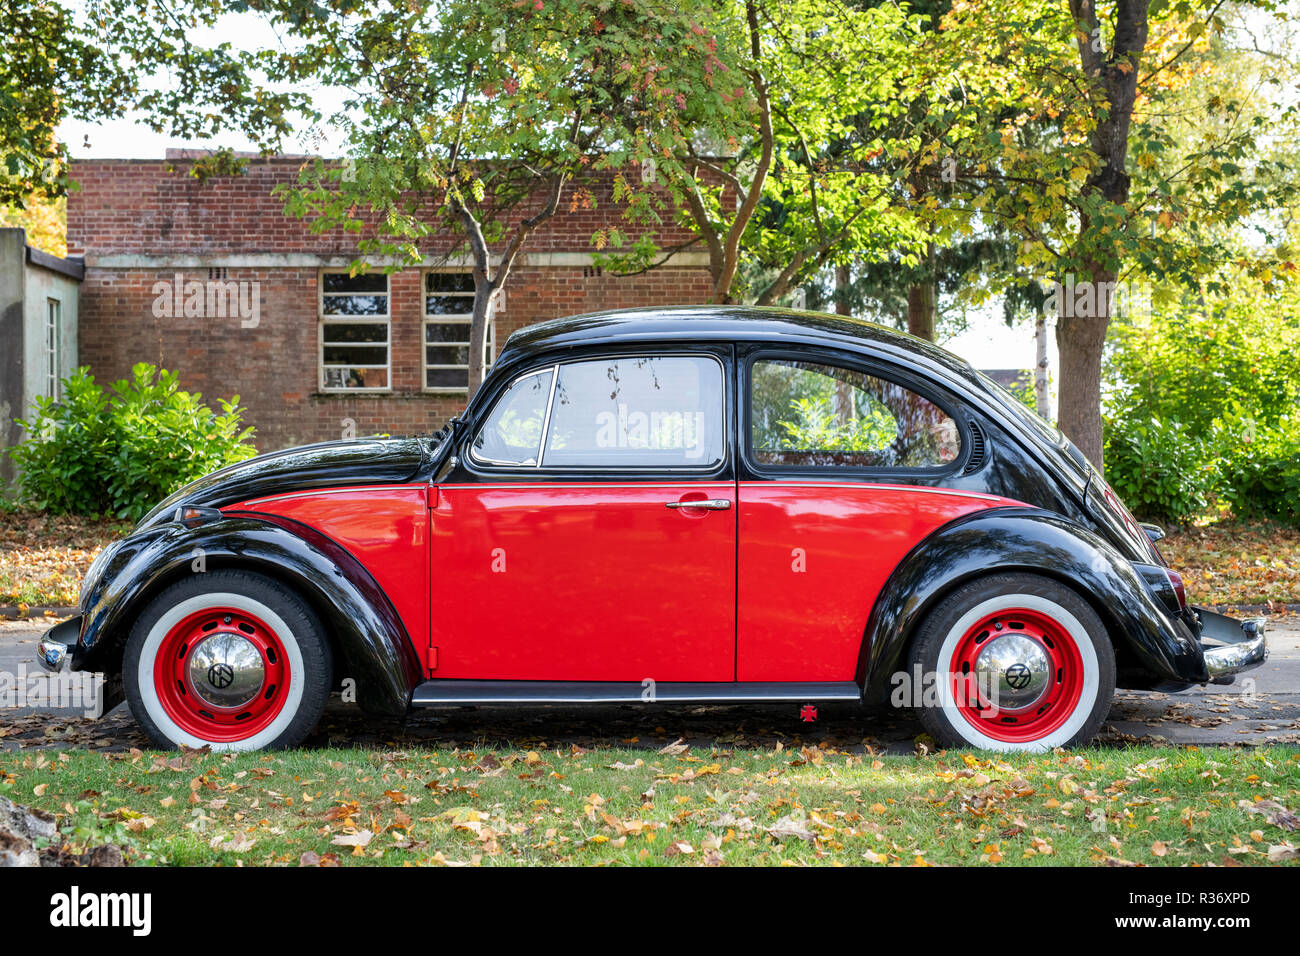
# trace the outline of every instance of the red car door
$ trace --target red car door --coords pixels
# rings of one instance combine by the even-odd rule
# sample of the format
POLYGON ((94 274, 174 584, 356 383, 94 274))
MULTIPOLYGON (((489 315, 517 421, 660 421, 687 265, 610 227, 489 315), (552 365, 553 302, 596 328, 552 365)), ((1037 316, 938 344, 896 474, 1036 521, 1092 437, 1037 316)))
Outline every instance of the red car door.
POLYGON ((545 365, 517 377, 500 392, 465 441, 454 470, 438 483, 436 505, 431 508, 431 675, 438 678, 599 681, 728 681, 735 678, 736 491, 727 427, 726 351, 691 354, 621 355, 545 365))
POLYGON ((1004 502, 995 496, 938 488, 923 482, 951 470, 958 457, 961 436, 952 418, 939 406, 907 388, 861 370, 760 354, 745 364, 744 386, 749 404, 744 437, 745 477, 739 482, 739 531, 737 671, 739 681, 853 681, 869 613, 884 583, 904 555, 928 533, 963 514, 1004 502))

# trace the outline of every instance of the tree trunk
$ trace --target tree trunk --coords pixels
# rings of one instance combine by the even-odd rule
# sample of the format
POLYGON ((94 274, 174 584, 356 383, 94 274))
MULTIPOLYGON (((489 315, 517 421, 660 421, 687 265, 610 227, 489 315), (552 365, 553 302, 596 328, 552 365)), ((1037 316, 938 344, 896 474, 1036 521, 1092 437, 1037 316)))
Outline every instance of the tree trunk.
POLYGON ((1057 338, 1060 361, 1060 402, 1058 426, 1099 470, 1103 470, 1103 431, 1100 410, 1101 363, 1110 314, 1115 274, 1095 267, 1087 277, 1095 291, 1091 297, 1095 305, 1081 308, 1068 297, 1058 305, 1057 338))
MULTIPOLYGON (((837 419, 843 426, 856 420, 856 412, 854 390, 851 384, 841 381, 836 381, 835 412, 837 419)), ((848 299, 850 280, 850 269, 848 264, 835 266, 835 312, 847 316, 851 314, 848 299)))
POLYGON ((930 341, 934 341, 935 333, 935 287, 932 281, 908 287, 908 313, 907 317, 908 331, 912 334, 930 341))
POLYGON ((479 278, 479 270, 475 270, 476 286, 473 309, 470 326, 470 341, 468 361, 468 386, 466 402, 471 401, 482 383, 484 376, 484 359, 487 336, 487 332, 491 322, 498 282, 479 278))
POLYGON ((1046 311, 1040 311, 1037 317, 1035 326, 1036 360, 1034 379, 1036 410, 1041 417, 1049 421, 1053 418, 1048 376, 1049 370, 1047 323, 1046 311))
MULTIPOLYGON (((1131 180, 1126 171, 1126 154, 1142 56, 1148 37, 1148 0, 1117 0, 1111 18, 1113 29, 1110 51, 1105 50, 1096 0, 1068 0, 1076 28, 1076 40, 1082 69, 1101 101, 1093 104, 1094 124, 1089 145, 1101 164, 1084 182, 1083 196, 1100 195, 1126 212, 1131 180)), ((1100 405, 1101 360, 1109 318, 1115 271, 1098 265, 1114 247, 1104 231, 1115 228, 1107 223, 1094 230, 1090 214, 1082 214, 1076 249, 1083 261, 1092 263, 1081 278, 1091 281, 1096 306, 1083 315, 1068 301, 1059 304, 1057 338, 1061 365, 1059 426, 1099 470, 1103 468, 1103 438, 1100 405)))

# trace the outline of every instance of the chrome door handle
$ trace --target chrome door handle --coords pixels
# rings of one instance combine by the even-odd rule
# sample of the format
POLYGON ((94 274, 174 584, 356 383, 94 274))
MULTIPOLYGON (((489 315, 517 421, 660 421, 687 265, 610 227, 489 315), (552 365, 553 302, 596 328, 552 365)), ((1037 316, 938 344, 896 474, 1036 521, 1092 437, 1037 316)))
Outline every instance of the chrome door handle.
POLYGON ((666 503, 666 507, 671 509, 694 508, 705 510, 728 510, 731 506, 731 501, 727 499, 707 499, 703 500, 671 501, 666 503))

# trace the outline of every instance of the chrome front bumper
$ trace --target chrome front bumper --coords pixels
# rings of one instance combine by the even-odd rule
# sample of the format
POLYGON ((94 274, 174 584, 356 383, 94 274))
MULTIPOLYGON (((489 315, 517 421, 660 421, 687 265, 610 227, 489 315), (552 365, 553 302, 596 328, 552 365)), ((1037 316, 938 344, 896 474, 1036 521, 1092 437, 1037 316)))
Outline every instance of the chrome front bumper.
POLYGON ((82 616, 78 615, 49 629, 38 642, 36 660, 39 665, 51 673, 57 673, 69 669, 72 650, 80 635, 82 616))
POLYGON ((1201 644, 1207 669, 1212 683, 1221 684, 1232 683, 1237 673, 1260 665, 1267 659, 1268 653, 1264 618, 1239 620, 1199 607, 1193 609, 1201 623, 1201 644))

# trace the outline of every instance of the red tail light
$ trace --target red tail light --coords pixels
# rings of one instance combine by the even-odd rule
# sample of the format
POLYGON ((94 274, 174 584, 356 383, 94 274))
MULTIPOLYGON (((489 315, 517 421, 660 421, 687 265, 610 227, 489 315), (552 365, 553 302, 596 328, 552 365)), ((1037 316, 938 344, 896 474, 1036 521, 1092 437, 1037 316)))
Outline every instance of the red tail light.
POLYGON ((1166 567, 1165 572, 1177 596, 1180 608, 1186 611, 1187 605, 1185 586, 1182 578, 1178 573, 1166 567))

